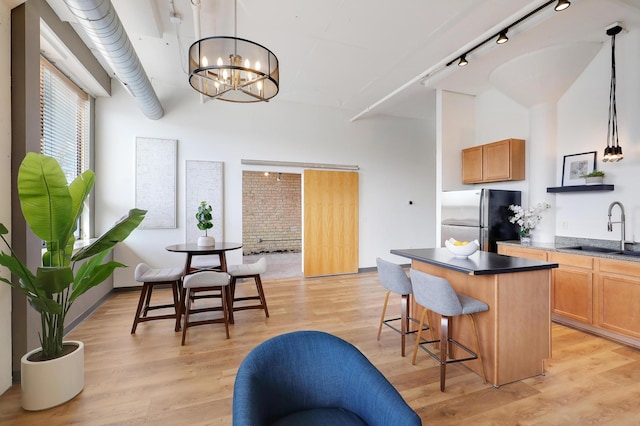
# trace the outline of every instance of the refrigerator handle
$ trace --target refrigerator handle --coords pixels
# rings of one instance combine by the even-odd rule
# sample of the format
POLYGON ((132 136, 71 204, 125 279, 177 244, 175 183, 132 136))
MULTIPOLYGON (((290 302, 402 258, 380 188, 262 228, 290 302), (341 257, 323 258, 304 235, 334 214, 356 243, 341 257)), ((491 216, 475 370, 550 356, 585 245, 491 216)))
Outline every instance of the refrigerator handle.
POLYGON ((488 195, 486 189, 481 189, 480 196, 479 227, 484 228, 488 226, 486 222, 488 215, 488 195))
POLYGON ((488 237, 489 232, 488 228, 484 227, 481 230, 480 234, 481 238, 480 243, 480 250, 485 251, 489 251, 489 235, 488 237))

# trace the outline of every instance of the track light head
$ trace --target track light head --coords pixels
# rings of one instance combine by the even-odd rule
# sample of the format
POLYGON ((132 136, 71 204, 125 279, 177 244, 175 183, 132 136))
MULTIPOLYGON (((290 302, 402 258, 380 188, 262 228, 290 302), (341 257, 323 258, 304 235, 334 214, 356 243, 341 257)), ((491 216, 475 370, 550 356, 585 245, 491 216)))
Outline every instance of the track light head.
POLYGON ((462 55, 459 60, 458 65, 458 66, 462 67, 467 65, 468 63, 468 61, 466 59, 466 55, 462 55))
POLYGON ((555 11, 561 11, 566 9, 571 5, 570 1, 566 0, 558 0, 558 1, 555 7, 554 6, 555 11))
POLYGON ((508 28, 500 32, 496 41, 497 44, 503 44, 509 41, 509 39, 507 36, 507 34, 508 28))

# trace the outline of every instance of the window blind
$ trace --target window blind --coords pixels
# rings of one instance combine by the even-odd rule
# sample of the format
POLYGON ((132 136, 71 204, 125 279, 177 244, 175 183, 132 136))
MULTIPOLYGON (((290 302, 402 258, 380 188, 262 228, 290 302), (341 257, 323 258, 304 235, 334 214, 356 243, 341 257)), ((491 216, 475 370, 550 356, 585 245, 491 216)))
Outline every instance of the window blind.
POLYGON ((40 66, 40 109, 41 131, 41 153, 55 158, 59 163, 69 182, 88 168, 89 124, 89 96, 79 88, 43 57, 41 57, 40 66))

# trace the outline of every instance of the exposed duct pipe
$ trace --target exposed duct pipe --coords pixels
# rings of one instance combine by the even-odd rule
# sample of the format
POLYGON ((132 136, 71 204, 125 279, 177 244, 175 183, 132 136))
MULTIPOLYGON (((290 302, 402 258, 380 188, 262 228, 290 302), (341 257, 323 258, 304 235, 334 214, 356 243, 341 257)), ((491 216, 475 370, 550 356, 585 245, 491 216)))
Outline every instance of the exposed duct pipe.
POLYGON ((114 70, 116 77, 133 97, 141 110, 150 119, 160 119, 164 113, 162 106, 150 82, 116 12, 110 0, 64 0, 65 3, 106 60, 114 70))

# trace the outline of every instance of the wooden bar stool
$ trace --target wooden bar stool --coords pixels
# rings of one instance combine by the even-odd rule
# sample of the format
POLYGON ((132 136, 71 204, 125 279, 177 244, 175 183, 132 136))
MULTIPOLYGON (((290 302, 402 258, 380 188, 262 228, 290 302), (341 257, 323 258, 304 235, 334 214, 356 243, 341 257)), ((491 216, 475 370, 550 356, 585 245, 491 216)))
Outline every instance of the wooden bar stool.
POLYGON ((410 273, 413 286, 413 292, 417 302, 424 307, 420 321, 420 329, 429 310, 441 315, 440 338, 436 340, 431 330, 432 339, 423 342, 421 332, 417 336, 413 354, 412 364, 415 364, 418 347, 420 347, 440 363, 440 389, 444 393, 445 385, 446 365, 449 363, 466 361, 478 359, 481 368, 483 383, 486 383, 486 376, 480 350, 478 334, 473 314, 490 309, 486 303, 462 294, 455 291, 446 279, 412 269, 410 273), (471 323, 476 352, 453 339, 450 327, 450 318, 461 315, 465 315, 470 319, 471 323), (453 358, 452 345, 456 345, 470 356, 462 358, 453 358), (425 346, 434 343, 439 343, 439 355, 425 346))
MULTIPOLYGON (((263 288, 260 275, 266 271, 267 262, 266 258, 262 257, 256 262, 252 264, 248 264, 232 265, 228 267, 228 272, 231 277, 231 293, 232 297, 231 301, 232 311, 236 311, 252 309, 263 309, 268 319, 269 315, 266 299, 263 288), (241 297, 235 297, 235 293, 237 280, 245 278, 254 279, 258 295, 241 297), (254 305, 244 305, 236 306, 235 302, 247 301, 248 300, 259 300, 259 303, 254 305)), ((234 323, 233 314, 230 322, 234 323)))
POLYGON ((389 327, 401 335, 401 355, 405 357, 405 344, 406 336, 417 332, 417 330, 409 331, 409 321, 418 322, 410 316, 410 297, 413 292, 411 281, 407 276, 401 265, 400 265, 378 258, 376 260, 378 273, 381 284, 387 291, 380 320, 377 338, 379 341, 383 324, 389 327), (401 316, 393 318, 385 319, 389 297, 392 292, 401 295, 401 316), (400 329, 392 325, 391 322, 400 321, 400 329))
POLYGON ((183 284, 182 300, 186 303, 184 318, 182 341, 181 345, 185 344, 186 335, 188 327, 193 326, 216 323, 224 323, 227 340, 230 337, 229 332, 229 323, 230 277, 227 272, 202 271, 185 276, 183 284), (215 294, 207 294, 206 299, 216 298, 220 298, 221 302, 220 306, 207 307, 195 309, 191 309, 192 301, 198 298, 197 294, 202 292, 213 293, 215 294), (219 318, 199 320, 194 321, 190 320, 190 315, 210 311, 222 311, 223 316, 219 318))
POLYGON ((180 327, 180 318, 182 310, 182 304, 179 297, 182 290, 182 278, 183 272, 182 268, 174 268, 154 269, 144 263, 139 263, 136 268, 134 274, 136 282, 142 282, 143 284, 138 305, 131 332, 134 335, 139 322, 143 322, 164 319, 175 319, 175 331, 179 331, 180 327), (153 287, 157 285, 171 285, 173 294, 173 304, 150 305, 153 287), (151 316, 147 316, 149 310, 173 308, 175 313, 151 316))

